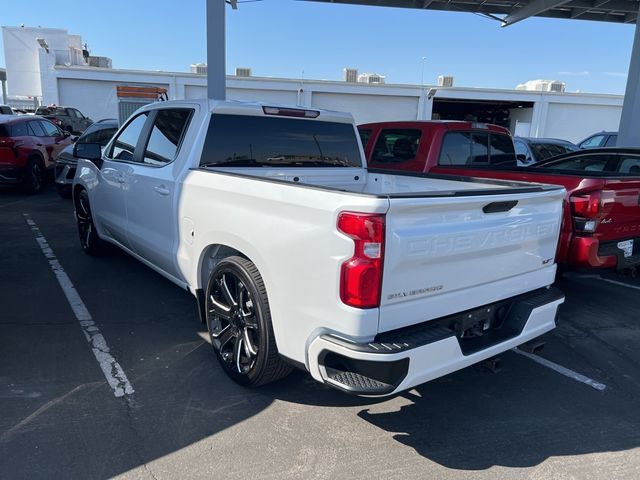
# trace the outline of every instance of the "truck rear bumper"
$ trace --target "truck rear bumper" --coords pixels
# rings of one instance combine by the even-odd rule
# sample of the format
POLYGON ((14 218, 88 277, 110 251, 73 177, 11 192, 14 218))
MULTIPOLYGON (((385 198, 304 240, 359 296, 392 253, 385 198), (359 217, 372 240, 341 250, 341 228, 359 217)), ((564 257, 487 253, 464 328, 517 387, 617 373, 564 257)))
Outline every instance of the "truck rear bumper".
POLYGON ((564 300, 564 295, 557 288, 546 288, 510 299, 439 319, 389 332, 379 334, 371 343, 355 343, 334 334, 324 334, 313 339, 308 348, 308 365, 311 375, 317 380, 344 391, 362 396, 385 396, 410 388, 474 364, 529 341, 553 329, 558 307, 564 300))
POLYGON ((640 238, 633 239, 633 247, 632 256, 624 257, 624 250, 618 247, 619 241, 600 242, 597 238, 589 237, 576 237, 572 240, 568 263, 574 267, 599 268, 613 268, 622 269, 640 265, 640 238))

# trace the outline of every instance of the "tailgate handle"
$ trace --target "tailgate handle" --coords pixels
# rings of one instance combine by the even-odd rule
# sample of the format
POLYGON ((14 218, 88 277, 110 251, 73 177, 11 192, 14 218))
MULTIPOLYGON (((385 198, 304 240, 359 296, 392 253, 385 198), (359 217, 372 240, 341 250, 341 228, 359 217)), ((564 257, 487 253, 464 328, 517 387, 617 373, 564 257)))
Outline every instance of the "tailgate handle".
POLYGON ((518 201, 515 200, 511 201, 493 202, 484 206, 483 209, 484 213, 491 213, 506 212, 510 210, 517 205, 518 201))

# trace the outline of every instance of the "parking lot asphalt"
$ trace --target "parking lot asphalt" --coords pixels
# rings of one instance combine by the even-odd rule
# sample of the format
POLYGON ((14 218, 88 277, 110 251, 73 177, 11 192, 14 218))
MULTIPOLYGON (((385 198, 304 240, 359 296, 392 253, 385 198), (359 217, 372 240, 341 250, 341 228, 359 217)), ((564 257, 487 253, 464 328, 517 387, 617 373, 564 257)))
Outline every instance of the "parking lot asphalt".
POLYGON ((546 345, 538 356, 554 363, 545 365, 512 351, 501 355, 502 369, 496 374, 476 365, 383 401, 348 396, 317 383, 298 370, 284 381, 253 390, 238 386, 226 377, 212 353, 191 296, 119 250, 99 259, 84 256, 79 246, 70 201, 59 198, 51 187, 38 196, 26 196, 14 189, 0 189, 0 478, 125 478, 130 479, 207 478, 243 479, 322 478, 425 478, 640 479, 640 280, 613 273, 568 273, 558 284, 568 297, 560 312, 559 328, 545 336, 546 345), (49 263, 25 219, 25 213, 37 224, 135 391, 116 398, 49 263), (570 376, 575 373, 607 386, 599 390, 570 376))

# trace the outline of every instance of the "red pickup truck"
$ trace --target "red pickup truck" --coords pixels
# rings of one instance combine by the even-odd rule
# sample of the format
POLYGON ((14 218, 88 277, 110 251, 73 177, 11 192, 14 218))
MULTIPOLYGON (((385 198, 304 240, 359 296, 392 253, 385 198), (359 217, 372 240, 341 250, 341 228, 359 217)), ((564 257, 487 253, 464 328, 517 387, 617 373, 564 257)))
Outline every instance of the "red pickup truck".
POLYGON ((526 168, 517 166, 512 139, 507 130, 499 126, 459 121, 409 121, 365 124, 358 126, 370 169, 404 171, 411 175, 440 174, 563 185, 567 191, 563 225, 556 260, 561 265, 574 267, 627 269, 640 265, 640 149, 592 149, 568 153, 526 168))

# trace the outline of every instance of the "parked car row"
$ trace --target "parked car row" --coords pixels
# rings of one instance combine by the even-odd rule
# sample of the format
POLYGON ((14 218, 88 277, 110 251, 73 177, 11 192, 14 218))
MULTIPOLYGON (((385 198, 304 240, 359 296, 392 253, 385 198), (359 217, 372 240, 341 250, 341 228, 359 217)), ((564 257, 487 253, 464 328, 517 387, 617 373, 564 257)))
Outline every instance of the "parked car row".
POLYGON ((359 129, 365 153, 371 167, 388 170, 425 174, 445 174, 457 177, 463 176, 559 185, 566 189, 566 200, 562 230, 556 261, 564 267, 607 268, 628 268, 640 265, 640 149, 594 149, 573 151, 538 162, 527 168, 518 168, 507 130, 497 126, 463 122, 390 122, 360 125, 359 129))

